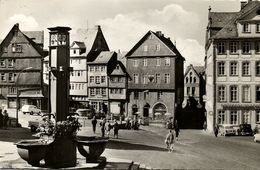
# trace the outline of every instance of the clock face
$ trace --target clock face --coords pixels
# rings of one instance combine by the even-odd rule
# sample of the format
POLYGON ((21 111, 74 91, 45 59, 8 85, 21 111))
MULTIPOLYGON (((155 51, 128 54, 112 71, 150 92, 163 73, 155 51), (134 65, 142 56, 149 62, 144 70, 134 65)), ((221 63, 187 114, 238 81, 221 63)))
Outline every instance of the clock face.
POLYGON ((52 34, 51 37, 51 45, 55 45, 57 42, 57 34, 52 34))

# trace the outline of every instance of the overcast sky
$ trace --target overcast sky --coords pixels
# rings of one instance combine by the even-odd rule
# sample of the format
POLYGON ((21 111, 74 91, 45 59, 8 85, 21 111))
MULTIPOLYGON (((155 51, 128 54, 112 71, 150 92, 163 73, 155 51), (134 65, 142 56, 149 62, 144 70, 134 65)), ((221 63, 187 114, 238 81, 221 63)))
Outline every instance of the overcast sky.
MULTIPOLYGON (((4 39, 9 31, 15 23, 19 23, 22 31, 44 30, 46 40, 48 37, 48 32, 46 28, 57 26, 68 26, 72 28, 71 35, 75 35, 77 29, 80 28, 94 27, 94 25, 101 25, 104 35, 111 50, 118 51, 119 48, 122 51, 128 51, 139 41, 142 36, 150 30, 155 31, 161 30, 165 36, 170 37, 173 42, 176 41, 177 48, 186 59, 185 65, 192 63, 195 65, 203 64, 205 54, 204 50, 205 34, 206 25, 207 25, 208 10, 209 4, 213 11, 231 11, 239 11, 240 7, 240 0, 0 0, 0 39, 4 39)), ((46 50, 49 47, 45 46, 46 50)))

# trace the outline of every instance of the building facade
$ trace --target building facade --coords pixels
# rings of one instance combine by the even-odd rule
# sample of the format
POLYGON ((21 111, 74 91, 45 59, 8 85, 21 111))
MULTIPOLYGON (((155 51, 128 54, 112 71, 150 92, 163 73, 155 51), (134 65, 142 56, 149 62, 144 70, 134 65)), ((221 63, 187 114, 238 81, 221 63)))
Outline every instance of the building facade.
POLYGON ((88 67, 88 98, 90 103, 96 111, 97 112, 103 112, 108 113, 110 109, 109 106, 109 76, 115 67, 115 66, 117 62, 117 55, 115 52, 105 51, 106 52, 101 52, 95 60, 87 63, 88 67))
POLYGON ((187 67, 184 76, 184 98, 183 107, 187 106, 189 98, 192 97, 202 106, 200 106, 201 108, 204 104, 203 99, 203 95, 205 95, 205 87, 204 70, 204 66, 194 66, 191 64, 188 66, 187 67))
POLYGON ((254 129, 255 124, 260 123, 260 41, 260 2, 256 1, 250 1, 248 2, 241 2, 241 10, 238 12, 213 12, 209 9, 208 23, 206 41, 206 58, 205 62, 206 70, 206 87, 207 97, 206 101, 207 119, 207 128, 211 132, 216 124, 232 124, 236 125, 244 123, 250 123, 254 129))
POLYGON ((72 99, 72 100, 80 102, 86 104, 87 100, 87 64, 86 47, 84 42, 82 42, 74 41, 71 46, 70 49, 70 67, 73 67, 73 69, 70 73, 70 96, 72 99))
POLYGON ((126 114, 127 102, 127 93, 128 81, 130 78, 123 63, 121 61, 117 61, 117 64, 115 68, 113 68, 113 70, 109 76, 109 111, 114 115, 124 115, 126 114))
POLYGON ((184 85, 183 76, 183 65, 184 59, 169 38, 166 38, 160 31, 156 32, 148 31, 145 35, 126 55, 127 70, 132 79, 128 85, 128 100, 127 115, 131 116, 137 114, 142 117, 154 119, 162 119, 167 112, 169 116, 175 116, 176 108, 181 106, 183 99, 183 91, 184 85))
POLYGON ((43 51, 43 31, 22 32, 19 28, 19 24, 15 24, 10 31, 1 44, 0 61, 0 72, 1 76, 0 83, 0 92, 5 100, 2 100, 1 107, 15 108, 16 106, 17 92, 20 105, 21 106, 25 104, 32 104, 38 107, 38 108, 42 108, 42 99, 44 98, 42 90, 42 64, 44 52, 43 51))

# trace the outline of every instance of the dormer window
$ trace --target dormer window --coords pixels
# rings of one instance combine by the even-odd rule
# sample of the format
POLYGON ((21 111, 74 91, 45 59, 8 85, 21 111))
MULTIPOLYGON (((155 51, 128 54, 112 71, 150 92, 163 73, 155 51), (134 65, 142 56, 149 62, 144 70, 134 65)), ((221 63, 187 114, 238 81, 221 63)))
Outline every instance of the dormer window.
POLYGON ((259 33, 260 33, 260 23, 257 23, 256 26, 256 32, 259 33))
POLYGON ((73 50, 73 54, 76 54, 76 50, 73 50))
POLYGON ((12 52, 19 52, 17 53, 22 52, 22 45, 18 44, 14 44, 16 43, 12 44, 12 52))
POLYGON ((243 32, 245 33, 249 33, 250 31, 250 24, 248 23, 244 23, 243 26, 243 32))

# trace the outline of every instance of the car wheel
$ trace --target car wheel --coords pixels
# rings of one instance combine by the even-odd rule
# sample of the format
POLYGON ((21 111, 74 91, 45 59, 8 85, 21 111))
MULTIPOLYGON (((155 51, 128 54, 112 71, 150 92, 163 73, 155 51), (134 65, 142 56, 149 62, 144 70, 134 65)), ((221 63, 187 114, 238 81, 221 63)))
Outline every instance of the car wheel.
POLYGON ((36 132, 36 128, 37 129, 35 126, 31 126, 31 132, 36 132))
POLYGON ((30 115, 33 115, 33 111, 32 112, 31 110, 30 115))

